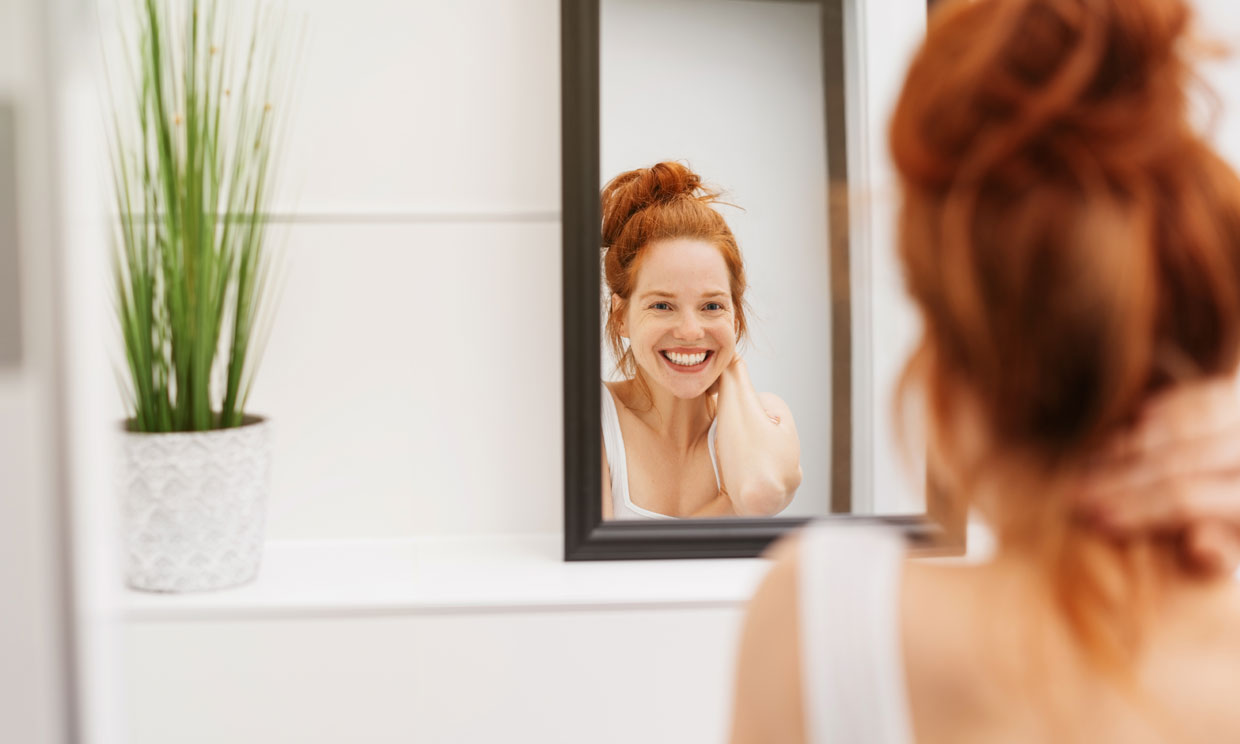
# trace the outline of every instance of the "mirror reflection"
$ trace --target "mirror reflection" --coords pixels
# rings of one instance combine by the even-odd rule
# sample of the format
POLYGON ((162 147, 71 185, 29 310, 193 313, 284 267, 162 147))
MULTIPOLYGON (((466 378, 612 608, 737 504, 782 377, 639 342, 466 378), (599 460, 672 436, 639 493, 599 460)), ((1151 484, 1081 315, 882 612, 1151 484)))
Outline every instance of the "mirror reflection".
POLYGON ((830 356, 831 302, 821 9, 818 3, 718 0, 602 0, 600 11, 600 154, 602 231, 600 319, 602 331, 603 511, 604 519, 654 519, 733 516, 812 516, 830 513, 833 366, 850 362, 830 356))
POLYGON ((747 332, 745 265, 735 237, 716 207, 720 194, 702 186, 700 177, 681 163, 665 162, 620 174, 602 190, 604 285, 609 296, 603 336, 615 360, 619 379, 602 385, 603 469, 603 513, 605 518, 661 518, 777 515, 789 505, 802 479, 799 439, 791 410, 777 394, 755 390, 741 350, 747 332))

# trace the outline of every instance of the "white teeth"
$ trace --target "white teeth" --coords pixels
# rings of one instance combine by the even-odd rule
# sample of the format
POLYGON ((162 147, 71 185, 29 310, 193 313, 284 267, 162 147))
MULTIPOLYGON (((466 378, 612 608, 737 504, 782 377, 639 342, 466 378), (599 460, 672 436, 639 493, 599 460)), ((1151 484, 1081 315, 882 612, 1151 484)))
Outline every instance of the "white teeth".
POLYGON ((684 354, 672 352, 665 352, 665 355, 674 363, 681 366, 694 366, 703 362, 707 356, 707 352, 702 352, 695 354, 684 354))

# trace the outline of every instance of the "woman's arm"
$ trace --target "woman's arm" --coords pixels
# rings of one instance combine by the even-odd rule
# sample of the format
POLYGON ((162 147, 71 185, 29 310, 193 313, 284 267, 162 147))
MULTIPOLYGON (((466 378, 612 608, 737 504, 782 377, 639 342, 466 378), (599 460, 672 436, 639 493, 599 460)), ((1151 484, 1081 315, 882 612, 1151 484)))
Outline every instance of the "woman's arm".
POLYGON ((758 393, 749 378, 745 362, 738 356, 721 375, 717 385, 717 454, 724 490, 729 495, 737 516, 767 516, 776 514, 788 505, 801 482, 802 472, 799 463, 799 440, 791 412, 781 399, 770 393, 758 393))

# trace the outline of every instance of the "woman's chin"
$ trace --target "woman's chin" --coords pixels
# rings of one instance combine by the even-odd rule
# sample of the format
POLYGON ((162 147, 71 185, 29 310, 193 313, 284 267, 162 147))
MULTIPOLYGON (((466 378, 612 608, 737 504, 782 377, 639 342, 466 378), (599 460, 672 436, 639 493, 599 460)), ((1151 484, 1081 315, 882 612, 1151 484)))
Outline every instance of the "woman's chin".
POLYGON ((674 386, 667 386, 675 397, 686 400, 690 400, 698 398, 707 393, 717 380, 718 375, 702 381, 697 381, 693 384, 685 384, 689 381, 683 381, 674 386))
POLYGON ((676 398, 686 400, 696 399, 706 393, 718 378, 717 374, 712 376, 698 375, 699 379, 679 379, 673 378, 669 379, 665 374, 652 374, 650 370, 643 368, 643 375, 648 382, 665 390, 676 398))
POLYGON ((691 391, 673 391, 674 396, 680 399, 687 400, 692 400, 702 396, 708 388, 703 388, 703 389, 691 391))

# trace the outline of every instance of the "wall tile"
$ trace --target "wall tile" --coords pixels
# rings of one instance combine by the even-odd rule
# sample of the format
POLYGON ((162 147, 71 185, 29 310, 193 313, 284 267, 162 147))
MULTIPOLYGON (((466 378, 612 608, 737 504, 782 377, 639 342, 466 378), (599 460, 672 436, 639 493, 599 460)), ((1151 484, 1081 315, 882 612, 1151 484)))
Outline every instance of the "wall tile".
POLYGON ((559 211, 559 4, 554 0, 455 0, 451 2, 388 0, 348 3, 331 0, 301 0, 290 8, 307 19, 307 43, 298 75, 296 114, 286 152, 285 185, 277 212, 559 211))
POLYGON ((289 227, 285 292, 250 408, 274 418, 276 445, 275 478, 270 534, 273 538, 351 538, 464 533, 559 531, 562 511, 561 318, 559 224, 474 224, 302 225, 289 227))

